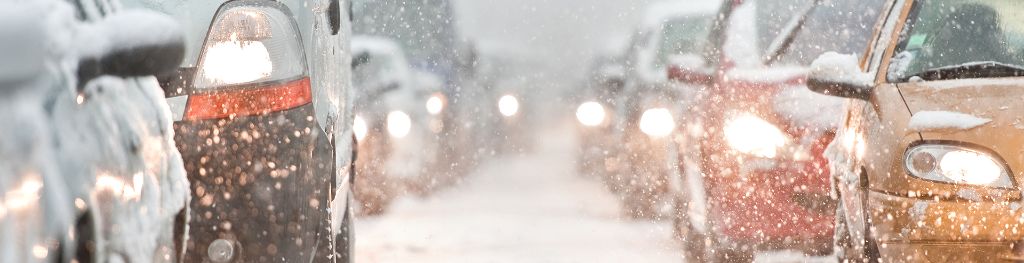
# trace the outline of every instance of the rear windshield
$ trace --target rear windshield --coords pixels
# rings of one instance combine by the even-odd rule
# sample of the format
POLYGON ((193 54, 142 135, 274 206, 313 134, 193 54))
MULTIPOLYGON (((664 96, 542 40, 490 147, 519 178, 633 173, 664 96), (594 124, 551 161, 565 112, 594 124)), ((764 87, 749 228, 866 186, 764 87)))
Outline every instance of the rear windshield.
POLYGON ((711 24, 713 15, 680 18, 674 19, 664 24, 662 30, 662 36, 660 42, 657 59, 656 58, 654 68, 663 68, 667 65, 669 57, 680 54, 696 54, 703 50, 711 24))
MULTIPOLYGON (((1016 0, 926 0, 917 2, 908 16, 906 34, 902 35, 890 67, 889 77, 890 81, 902 80, 929 71, 961 67, 966 65, 995 63, 1002 64, 1004 71, 987 70, 983 68, 969 67, 965 70, 978 71, 970 77, 984 77, 988 74, 1005 74, 1005 69, 1024 68, 1024 11, 1021 7, 1022 1, 1016 0)), ((954 74, 963 75, 954 71, 945 74, 954 74)))
POLYGON ((825 1, 814 9, 809 15, 802 28, 797 32, 793 41, 779 57, 779 63, 793 65, 809 65, 812 61, 825 52, 834 51, 844 54, 860 54, 865 50, 881 11, 884 0, 833 0, 825 1))

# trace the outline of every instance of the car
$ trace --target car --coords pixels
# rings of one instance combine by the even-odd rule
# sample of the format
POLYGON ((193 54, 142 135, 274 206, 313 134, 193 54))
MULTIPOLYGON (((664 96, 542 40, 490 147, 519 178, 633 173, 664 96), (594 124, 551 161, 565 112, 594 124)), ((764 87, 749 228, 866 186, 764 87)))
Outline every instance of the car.
POLYGON ((353 126, 359 145, 360 158, 356 160, 356 172, 359 179, 356 186, 356 198, 360 204, 360 212, 371 215, 382 214, 393 199, 409 192, 426 194, 429 190, 446 182, 448 178, 443 176, 441 164, 442 132, 444 128, 443 115, 447 99, 441 91, 441 82, 437 76, 411 67, 398 43, 386 38, 370 36, 355 36, 352 42, 354 85, 360 89, 355 105, 357 113, 353 126))
POLYGON ((880 1, 835 0, 826 2, 812 1, 749 1, 724 3, 709 35, 710 51, 703 54, 704 61, 677 63, 669 67, 668 74, 682 89, 692 89, 697 99, 682 110, 684 122, 678 132, 680 177, 673 195, 675 200, 674 228, 689 257, 709 261, 750 261, 757 250, 792 249, 815 255, 828 254, 832 247, 834 202, 830 194, 829 173, 824 151, 842 120, 832 113, 842 110, 844 101, 806 91, 805 84, 810 60, 828 50, 856 51, 868 40, 882 5, 880 1), (794 16, 782 18, 775 15, 781 12, 794 12, 794 16))
MULTIPOLYGON (((610 53, 595 58, 587 72, 582 91, 577 91, 579 104, 575 109, 575 115, 577 122, 576 128, 579 140, 579 153, 577 161, 578 168, 583 175, 596 177, 602 179, 609 179, 608 171, 613 169, 615 165, 610 159, 614 156, 609 150, 614 144, 613 118, 612 109, 615 109, 615 103, 622 91, 625 80, 625 64, 621 54, 610 53)), ((605 181, 609 185, 613 182, 605 181)))
POLYGON ((1022 21, 1017 14, 1021 9, 1017 2, 990 0, 986 1, 886 1, 882 23, 870 42, 862 46, 867 52, 863 57, 830 52, 815 60, 807 88, 820 93, 848 99, 848 104, 840 114, 844 121, 828 151, 832 176, 839 201, 836 242, 839 259, 854 261, 915 262, 991 262, 1021 260, 1024 256, 1020 249, 1022 235, 1020 189, 1021 171, 1024 167, 1020 145, 1022 134, 1019 118, 1024 44, 1020 39, 1022 21))
POLYGON ((173 19, 150 11, 121 9, 117 1, 97 0, 56 1, 41 0, 8 2, 0 12, 0 57, 0 124, 0 201, 0 262, 177 262, 180 258, 186 237, 178 235, 187 223, 188 183, 179 153, 173 142, 170 112, 154 74, 170 71, 182 60, 185 48, 182 31, 173 19))
POLYGON ((615 129, 619 147, 610 151, 618 154, 617 161, 621 163, 614 180, 623 199, 628 216, 638 218, 655 218, 661 215, 670 186, 668 179, 676 174, 674 146, 672 135, 678 122, 672 114, 675 109, 669 105, 679 105, 686 90, 671 89, 668 80, 667 68, 670 61, 678 57, 698 53, 703 49, 703 43, 718 6, 717 0, 696 5, 689 3, 664 3, 652 5, 633 38, 628 57, 625 85, 618 103, 617 116, 620 121, 615 129))
POLYGON ((175 141, 182 155, 192 190, 188 251, 184 261, 189 262, 349 261, 353 244, 351 192, 353 154, 351 76, 348 43, 351 39, 350 2, 341 0, 285 1, 253 0, 219 1, 192 0, 184 1, 128 0, 125 5, 148 8, 171 15, 183 25, 187 48, 185 59, 174 73, 159 76, 174 117, 175 141))

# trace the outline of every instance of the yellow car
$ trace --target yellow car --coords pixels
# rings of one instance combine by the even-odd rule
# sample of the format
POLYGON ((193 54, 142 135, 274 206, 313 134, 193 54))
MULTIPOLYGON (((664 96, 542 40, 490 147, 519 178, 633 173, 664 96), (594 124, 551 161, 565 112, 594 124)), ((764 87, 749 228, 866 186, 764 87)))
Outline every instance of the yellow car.
POLYGON ((1024 165, 1024 62, 1024 7, 1016 0, 892 0, 887 3, 873 40, 862 57, 827 53, 813 63, 807 87, 819 93, 850 98, 845 122, 827 151, 833 176, 834 192, 841 200, 836 218, 836 253, 841 261, 924 262, 1001 262, 1024 259, 1024 211, 1022 207, 1020 183, 1024 165))

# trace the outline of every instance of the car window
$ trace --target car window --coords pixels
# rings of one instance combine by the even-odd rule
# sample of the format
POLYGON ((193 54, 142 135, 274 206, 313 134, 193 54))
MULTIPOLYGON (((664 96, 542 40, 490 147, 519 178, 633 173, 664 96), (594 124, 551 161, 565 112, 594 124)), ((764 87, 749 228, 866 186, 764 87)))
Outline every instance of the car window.
POLYGON ((728 27, 725 34, 725 42, 722 47, 724 54, 738 66, 743 67, 755 67, 761 64, 761 60, 770 42, 778 37, 783 28, 793 17, 779 14, 793 14, 810 2, 803 0, 759 0, 757 1, 747 1, 739 7, 733 9, 728 22, 728 27))
POLYGON ((711 24, 713 16, 709 15, 674 19, 662 25, 662 31, 657 58, 653 61, 655 62, 654 68, 664 68, 668 63, 669 56, 680 54, 693 54, 703 50, 711 24))
MULTIPOLYGON (((956 68, 979 63, 995 63, 1004 64, 1010 67, 1024 68, 1024 15, 1019 7, 1021 1, 1011 0, 929 0, 916 2, 906 22, 907 26, 899 41, 890 64, 888 77, 890 81, 898 81, 922 74, 927 71, 940 70, 944 68, 956 68)), ((964 68, 965 71, 976 71, 973 77, 982 77, 1003 72, 990 70, 983 68, 964 68)))
POLYGON ((881 11, 883 4, 883 0, 832 0, 823 2, 812 11, 801 29, 797 31, 792 43, 786 49, 779 59, 780 64, 799 65, 808 65, 821 54, 828 51, 833 51, 845 54, 858 54, 864 51, 881 11))

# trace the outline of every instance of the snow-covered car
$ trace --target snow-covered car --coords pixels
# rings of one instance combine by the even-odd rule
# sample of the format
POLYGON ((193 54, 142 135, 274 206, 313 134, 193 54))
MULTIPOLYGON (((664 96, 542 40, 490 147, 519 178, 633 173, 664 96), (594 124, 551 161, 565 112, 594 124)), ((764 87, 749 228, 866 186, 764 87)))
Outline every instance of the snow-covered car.
POLYGON ((857 51, 868 41, 882 5, 881 1, 836 0, 827 2, 809 1, 749 1, 725 3, 710 35, 710 43, 717 50, 706 55, 706 67, 694 67, 690 64, 670 66, 669 76, 685 87, 701 87, 699 100, 686 110, 679 143, 681 175, 677 183, 675 229, 685 245, 688 256, 709 261, 752 260, 753 251, 770 249, 795 249, 814 254, 824 254, 832 249, 834 203, 829 193, 829 174, 823 152, 839 125, 843 101, 806 91, 805 80, 811 59, 828 50, 857 51), (782 13, 795 13, 794 17, 778 17, 782 13))
POLYGON ((1024 67, 1024 18, 1018 14, 1022 9, 1019 2, 997 0, 975 1, 901 1, 886 1, 883 23, 871 42, 862 46, 868 53, 862 57, 827 53, 814 61, 808 83, 809 88, 820 93, 847 98, 848 105, 834 117, 845 117, 841 128, 827 151, 840 204, 837 214, 837 254, 842 260, 896 262, 984 262, 1017 261, 1024 259, 1024 252, 1021 248, 1024 232, 1020 184, 1024 165, 1020 146, 1024 137, 1021 120, 1024 67))
POLYGON ((181 61, 185 49, 181 30, 173 19, 150 11, 123 10, 117 1, 93 0, 58 1, 39 0, 6 2, 0 12, 0 112, 0 183, 0 262, 177 262, 184 247, 182 233, 187 219, 188 183, 179 153, 174 145, 171 115, 154 74, 170 71, 181 61))
POLYGON ((615 103, 623 89, 625 78, 625 66, 623 54, 611 54, 603 55, 595 58, 589 69, 578 98, 579 104, 575 109, 576 125, 579 142, 579 152, 577 163, 580 172, 585 175, 598 177, 602 179, 608 179, 609 165, 613 157, 609 149, 616 144, 614 128, 614 115, 610 113, 616 108, 615 103))
POLYGON ((686 103, 682 99, 686 89, 675 89, 668 81, 668 68, 670 61, 680 56, 698 57, 704 48, 710 26, 715 16, 719 1, 709 1, 699 4, 676 2, 661 3, 650 6, 634 37, 629 51, 625 87, 619 99, 617 113, 619 122, 616 128, 619 148, 609 150, 619 155, 617 159, 621 164, 616 171, 615 186, 622 194, 627 214, 633 217, 657 217, 667 202, 665 196, 669 191, 668 179, 675 173, 675 145, 672 137, 677 121, 674 116, 679 116, 676 109, 686 103))
POLYGON ((360 212, 368 214, 381 214, 393 199, 409 191, 422 193, 442 182, 440 168, 442 135, 444 125, 443 114, 447 101, 441 90, 441 80, 432 74, 413 69, 406 60, 403 49, 394 41, 384 38, 369 36, 358 36, 353 39, 352 47, 354 58, 352 65, 354 85, 361 91, 356 95, 356 115, 354 123, 355 134, 359 144, 359 157, 356 161, 357 184, 355 190, 360 212))
POLYGON ((348 44, 351 28, 349 2, 344 0, 234 0, 187 0, 183 1, 125 0, 126 5, 148 8, 174 16, 184 27, 187 53, 175 73, 159 77, 174 117, 175 140, 182 155, 192 189, 190 239, 185 261, 192 262, 349 261, 353 240, 350 192, 353 151, 350 75, 348 44))

